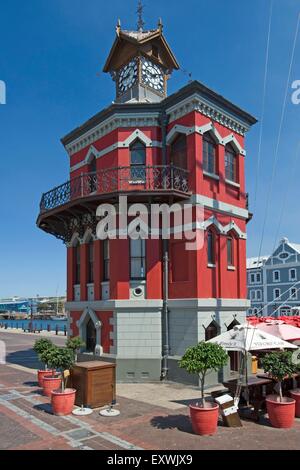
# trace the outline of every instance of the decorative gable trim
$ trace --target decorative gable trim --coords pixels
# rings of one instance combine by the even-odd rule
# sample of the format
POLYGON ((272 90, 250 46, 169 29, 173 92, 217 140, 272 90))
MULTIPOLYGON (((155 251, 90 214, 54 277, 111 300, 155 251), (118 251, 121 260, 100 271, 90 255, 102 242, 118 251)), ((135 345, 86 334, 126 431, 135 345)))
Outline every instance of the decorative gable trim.
POLYGON ((235 136, 232 134, 230 134, 223 139, 223 145, 227 145, 225 144, 231 143, 231 144, 237 152, 245 156, 246 155, 246 151, 242 148, 235 136))
POLYGON ((243 232, 237 225, 234 221, 231 221, 228 225, 224 226, 219 222, 215 216, 211 216, 202 223, 202 226, 203 230, 207 230, 212 225, 216 228, 219 233, 223 235, 227 235, 230 231, 234 231, 238 237, 238 238, 242 239, 246 239, 247 237, 246 233, 243 232))

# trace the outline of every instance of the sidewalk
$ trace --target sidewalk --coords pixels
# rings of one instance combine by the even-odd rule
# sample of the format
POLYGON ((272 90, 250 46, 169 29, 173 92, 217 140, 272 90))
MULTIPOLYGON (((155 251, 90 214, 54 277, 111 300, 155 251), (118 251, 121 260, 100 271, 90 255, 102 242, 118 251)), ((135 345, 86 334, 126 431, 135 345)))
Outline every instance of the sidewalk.
POLYGON ((169 383, 159 384, 117 384, 117 407, 121 412, 120 416, 113 418, 106 418, 99 416, 99 410, 94 410, 92 415, 80 419, 73 415, 65 417, 57 417, 51 414, 49 399, 41 395, 36 383, 36 371, 12 364, 0 365, 0 449, 97 449, 116 450, 124 449, 185 450, 200 449, 299 449, 300 435, 300 419, 296 420, 295 428, 288 430, 281 430, 270 427, 267 420, 262 417, 261 424, 243 421, 243 428, 226 428, 220 425, 216 435, 201 437, 193 434, 186 404, 200 395, 197 389, 169 383))

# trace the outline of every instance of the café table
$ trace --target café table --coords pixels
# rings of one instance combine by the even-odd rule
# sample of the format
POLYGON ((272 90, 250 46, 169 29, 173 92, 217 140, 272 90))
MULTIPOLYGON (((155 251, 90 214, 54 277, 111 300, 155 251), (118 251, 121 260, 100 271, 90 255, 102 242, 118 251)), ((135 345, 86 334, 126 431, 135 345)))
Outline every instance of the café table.
MULTIPOLYGON (((273 391, 274 385, 274 381, 267 377, 258 377, 254 375, 250 375, 248 378, 248 383, 246 384, 245 382, 241 383, 239 379, 234 379, 223 382, 224 387, 227 387, 232 394, 235 395, 236 390, 239 385, 241 389, 240 394, 241 398, 245 393, 249 393, 249 403, 254 407, 250 414, 249 418, 258 421, 259 419, 259 412, 265 405, 265 399, 266 395, 274 393, 273 391)), ((240 411, 242 414, 242 407, 243 406, 239 405, 240 411)))

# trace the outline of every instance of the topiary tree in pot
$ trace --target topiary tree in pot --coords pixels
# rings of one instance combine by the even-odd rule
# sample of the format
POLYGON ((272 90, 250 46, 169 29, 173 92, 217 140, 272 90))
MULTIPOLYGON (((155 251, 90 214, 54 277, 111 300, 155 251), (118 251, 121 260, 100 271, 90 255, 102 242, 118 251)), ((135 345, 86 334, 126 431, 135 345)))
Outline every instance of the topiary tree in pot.
POLYGON ((48 360, 47 352, 53 345, 53 344, 50 340, 45 338, 41 338, 41 339, 35 341, 35 343, 33 349, 37 354, 40 361, 40 362, 44 363, 44 370, 38 370, 37 375, 38 373, 38 382, 40 387, 44 386, 43 385, 43 377, 50 373, 49 372, 47 359, 48 360))
POLYGON ((51 391, 60 387, 61 385, 61 379, 56 372, 56 368, 54 358, 55 358, 56 350, 59 348, 53 344, 49 348, 44 350, 40 355, 42 361, 48 364, 51 369, 51 375, 49 370, 43 377, 42 383, 43 391, 43 395, 50 397, 51 395, 51 391))
POLYGON ((76 390, 72 388, 66 388, 67 381, 70 374, 70 369, 74 364, 75 360, 74 355, 74 350, 67 348, 56 348, 52 353, 50 360, 52 365, 61 372, 61 389, 51 390, 51 402, 53 413, 60 416, 69 415, 72 411, 74 406, 76 390))
POLYGON ((197 374, 200 382, 201 398, 200 407, 196 406, 190 405, 190 411, 193 429, 195 433, 203 435, 206 434, 215 434, 217 427, 219 405, 205 402, 204 393, 205 379, 208 371, 218 371, 228 363, 228 353, 219 345, 214 343, 210 343, 202 341, 195 346, 188 348, 179 362, 179 367, 184 368, 189 374, 197 374))
POLYGON ((77 357, 78 353, 82 347, 85 347, 85 342, 78 336, 76 337, 70 338, 67 340, 66 347, 69 349, 73 350, 74 354, 74 359, 76 363, 77 361, 77 357))
POLYGON ((262 366, 265 372, 269 374, 270 377, 278 383, 279 393, 279 397, 271 395, 266 398, 267 410, 272 426, 280 428, 291 428, 294 422, 295 410, 295 400, 292 398, 284 397, 282 391, 282 383, 285 378, 291 378, 298 368, 292 361, 292 352, 288 351, 277 351, 266 354, 261 361, 262 366))

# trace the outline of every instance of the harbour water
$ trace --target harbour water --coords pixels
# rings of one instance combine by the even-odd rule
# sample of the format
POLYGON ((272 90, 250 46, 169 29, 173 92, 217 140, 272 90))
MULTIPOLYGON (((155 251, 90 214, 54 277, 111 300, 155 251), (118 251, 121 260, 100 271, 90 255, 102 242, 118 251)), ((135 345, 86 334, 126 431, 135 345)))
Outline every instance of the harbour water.
MULTIPOLYGON (((46 331, 64 331, 67 327, 67 320, 62 320, 58 321, 52 320, 32 320, 32 330, 41 331, 45 330, 46 331)), ((30 327, 31 320, 18 320, 10 319, 6 320, 4 319, 0 319, 0 329, 10 328, 24 330, 28 330, 30 327)))

